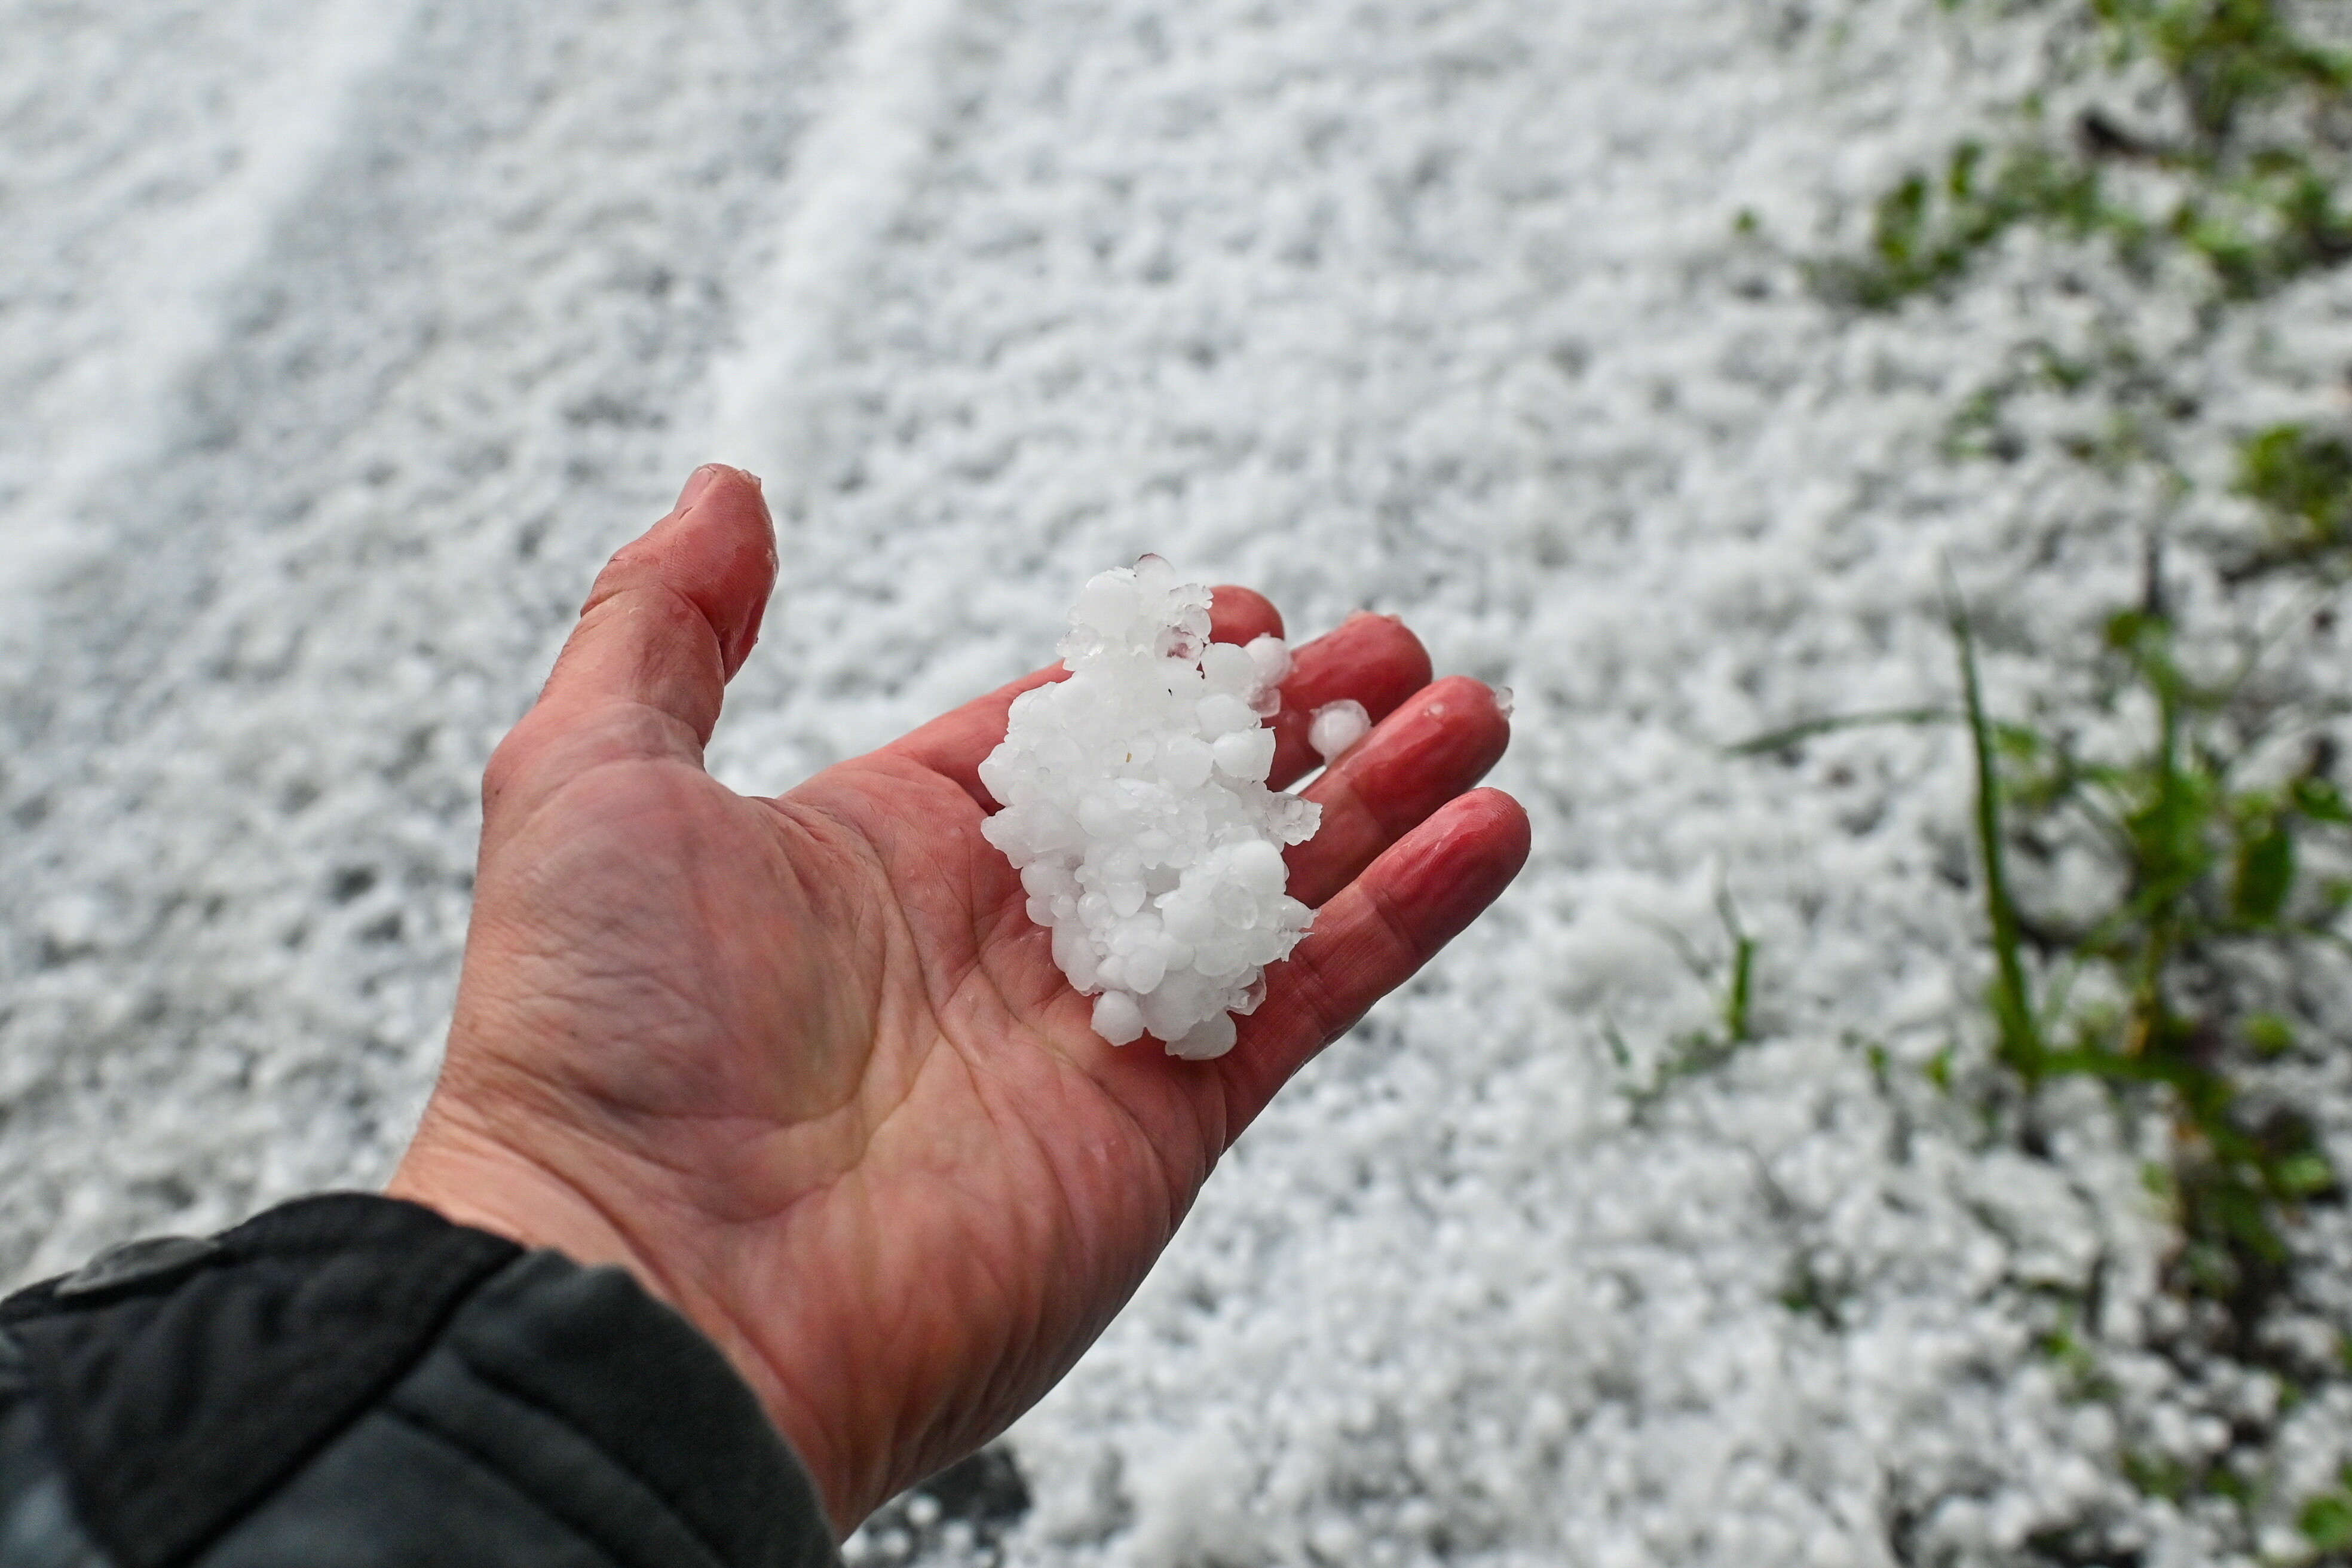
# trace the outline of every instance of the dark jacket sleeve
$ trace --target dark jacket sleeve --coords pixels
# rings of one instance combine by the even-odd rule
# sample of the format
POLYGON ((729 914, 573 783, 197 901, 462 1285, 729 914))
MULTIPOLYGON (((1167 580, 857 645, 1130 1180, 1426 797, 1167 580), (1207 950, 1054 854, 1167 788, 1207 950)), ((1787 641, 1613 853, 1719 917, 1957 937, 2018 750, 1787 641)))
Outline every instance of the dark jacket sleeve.
POLYGON ((584 1568, 814 1568, 838 1560, 814 1488, 749 1391, 712 1345, 617 1268, 583 1268, 392 1199, 334 1194, 283 1205, 218 1237, 137 1242, 0 1303, 0 1568, 337 1568, 341 1565, 575 1565, 584 1568))

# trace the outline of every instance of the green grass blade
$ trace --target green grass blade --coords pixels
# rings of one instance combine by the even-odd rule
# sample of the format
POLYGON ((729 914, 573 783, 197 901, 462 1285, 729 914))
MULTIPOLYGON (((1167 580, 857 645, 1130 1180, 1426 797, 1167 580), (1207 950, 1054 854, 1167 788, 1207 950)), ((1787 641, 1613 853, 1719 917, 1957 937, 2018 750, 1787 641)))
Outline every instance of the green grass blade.
POLYGON ((2032 1086, 2043 1077, 2045 1052, 2032 1008, 2021 954, 2019 924, 2007 872, 2000 793, 1992 728, 1985 710, 1971 626, 1963 602, 1947 567, 1946 577, 1947 609, 1959 663, 1966 720, 1971 742, 1976 776, 1975 825, 1980 870, 1996 963, 1993 1000, 2002 1059, 2032 1086))

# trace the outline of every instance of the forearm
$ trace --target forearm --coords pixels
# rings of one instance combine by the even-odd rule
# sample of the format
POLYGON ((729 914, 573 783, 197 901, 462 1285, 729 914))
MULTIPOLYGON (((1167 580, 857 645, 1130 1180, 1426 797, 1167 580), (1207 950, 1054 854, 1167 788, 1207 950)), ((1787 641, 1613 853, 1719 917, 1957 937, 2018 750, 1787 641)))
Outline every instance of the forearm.
POLYGON ((286 1205, 218 1237, 38 1285, 0 1304, 0 1565, 108 1561, 130 1568, 201 1561, 210 1568, 307 1563, 604 1560, 793 1568, 835 1561, 832 1535, 806 1476, 729 1364, 691 1327, 616 1269, 583 1268, 394 1200, 344 1194, 286 1205))

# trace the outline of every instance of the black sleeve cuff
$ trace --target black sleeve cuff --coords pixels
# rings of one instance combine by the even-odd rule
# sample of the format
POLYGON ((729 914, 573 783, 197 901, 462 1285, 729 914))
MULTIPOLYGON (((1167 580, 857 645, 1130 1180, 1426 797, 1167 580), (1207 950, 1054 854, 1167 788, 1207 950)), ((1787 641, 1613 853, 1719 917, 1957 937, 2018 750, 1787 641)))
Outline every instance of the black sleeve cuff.
POLYGON ((335 1194, 285 1205, 212 1240, 137 1244, 0 1303, 0 1330, 15 1341, 80 1526, 121 1568, 433 1563, 696 1564, 698 1568, 814 1568, 838 1559, 810 1480, 730 1365, 697 1331, 616 1268, 585 1269, 393 1199, 335 1194))

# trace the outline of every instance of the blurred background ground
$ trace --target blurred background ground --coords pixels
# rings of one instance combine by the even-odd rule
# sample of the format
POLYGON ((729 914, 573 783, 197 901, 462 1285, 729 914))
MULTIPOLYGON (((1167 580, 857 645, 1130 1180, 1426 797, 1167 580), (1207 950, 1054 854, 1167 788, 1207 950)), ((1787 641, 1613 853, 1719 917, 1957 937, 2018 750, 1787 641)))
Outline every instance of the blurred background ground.
MULTIPOLYGON (((2143 1183, 2168 1145, 2086 1082, 2054 1084, 2024 1148, 1937 1088, 1991 1051, 1967 735, 1950 725, 1851 730, 1762 759, 1725 747, 1801 719, 1957 701, 1943 571, 1985 612, 1989 700, 2020 711, 2074 679, 2063 654, 2142 591, 2147 498, 2057 447, 1952 461, 1952 409, 2072 311, 2190 315, 2188 283, 2137 291, 2029 235, 1990 259, 1983 286, 1889 312, 1828 296, 1804 259, 1866 243, 1874 201, 2034 85, 2048 19, 1885 0, 1847 5, 1634 0, 895 0, 544 6, 307 0, 107 7, 0 1, 0 1274, 26 1280, 135 1233, 216 1227, 293 1192, 382 1180, 430 1087, 465 923, 481 762, 531 695, 595 566, 709 458, 761 471, 782 525, 783 582, 710 752, 729 783, 772 792, 1042 659, 1086 576, 1152 548, 1199 577, 1255 583, 1308 635, 1360 606, 1405 615, 1448 668, 1513 687, 1517 739, 1498 778, 1535 816, 1535 860, 1490 919, 1318 1064, 1224 1163, 1176 1247, 1098 1347, 990 1463, 853 1542, 860 1557, 1117 1564, 2181 1563, 2309 1557, 2295 1523, 2352 1454, 2345 1384, 2179 1352, 2176 1218, 2143 1183), (2243 1494, 2151 1481, 2158 1460, 2200 1477, 2252 1470, 2243 1494)), ((2241 422, 2341 416, 2352 290, 2324 272, 2198 349, 2202 395, 2241 422)), ((2341 1356, 2352 1231, 2323 1203, 2296 1216, 2312 1353, 2341 1356)), ((2352 1082, 2334 1058, 2295 1080, 2335 1169, 2352 1169, 2352 1082)), ((2331 679, 2343 654, 2325 627, 2296 656, 2331 679)), ((2312 1016, 2352 1022, 2318 981, 2312 1016)))

